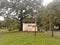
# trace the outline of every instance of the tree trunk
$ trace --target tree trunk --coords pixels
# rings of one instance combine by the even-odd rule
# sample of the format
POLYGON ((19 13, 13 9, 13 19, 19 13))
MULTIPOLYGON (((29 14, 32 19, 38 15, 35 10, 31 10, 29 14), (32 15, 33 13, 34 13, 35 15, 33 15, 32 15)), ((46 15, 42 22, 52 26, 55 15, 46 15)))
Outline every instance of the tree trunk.
POLYGON ((22 31, 23 30, 23 26, 22 19, 20 21, 19 27, 19 31, 22 31))

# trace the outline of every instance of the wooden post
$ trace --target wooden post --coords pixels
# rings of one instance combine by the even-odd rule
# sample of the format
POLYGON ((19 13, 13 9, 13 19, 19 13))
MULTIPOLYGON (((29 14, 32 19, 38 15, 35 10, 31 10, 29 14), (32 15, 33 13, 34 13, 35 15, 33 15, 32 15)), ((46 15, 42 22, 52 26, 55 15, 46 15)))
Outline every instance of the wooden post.
POLYGON ((52 38, 54 36, 53 33, 53 29, 52 32, 52 38))
POLYGON ((36 25, 35 27, 35 37, 36 35, 36 25))
POLYGON ((54 36, 53 25, 54 24, 51 24, 52 36, 53 37, 54 36))
POLYGON ((35 28, 35 37, 36 35, 36 27, 37 26, 36 22, 37 24, 36 19, 35 17, 35 25, 36 23, 35 28))

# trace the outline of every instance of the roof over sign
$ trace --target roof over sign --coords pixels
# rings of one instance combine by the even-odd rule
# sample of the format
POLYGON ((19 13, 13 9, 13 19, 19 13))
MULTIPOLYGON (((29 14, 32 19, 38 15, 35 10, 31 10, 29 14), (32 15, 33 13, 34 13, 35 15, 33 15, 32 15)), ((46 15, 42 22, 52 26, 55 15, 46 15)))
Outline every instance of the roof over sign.
POLYGON ((26 18, 21 22, 26 23, 35 23, 35 20, 31 18, 26 18))

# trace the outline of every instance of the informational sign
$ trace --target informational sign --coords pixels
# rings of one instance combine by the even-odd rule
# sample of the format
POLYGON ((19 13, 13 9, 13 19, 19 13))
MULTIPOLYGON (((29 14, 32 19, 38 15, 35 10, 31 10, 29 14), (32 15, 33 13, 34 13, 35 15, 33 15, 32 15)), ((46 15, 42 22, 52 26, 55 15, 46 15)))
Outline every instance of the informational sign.
POLYGON ((37 31, 37 28, 36 23, 23 23, 23 31, 37 31))

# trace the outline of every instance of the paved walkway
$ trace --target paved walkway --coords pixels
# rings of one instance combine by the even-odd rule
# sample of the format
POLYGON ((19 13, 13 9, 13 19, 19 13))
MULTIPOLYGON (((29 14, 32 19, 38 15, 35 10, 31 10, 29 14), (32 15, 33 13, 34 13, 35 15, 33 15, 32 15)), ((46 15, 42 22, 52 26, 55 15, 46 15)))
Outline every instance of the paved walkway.
MULTIPOLYGON (((53 32, 55 36, 56 35, 60 36, 60 31, 55 31, 53 32)), ((51 31, 48 32, 51 33, 51 31)))

